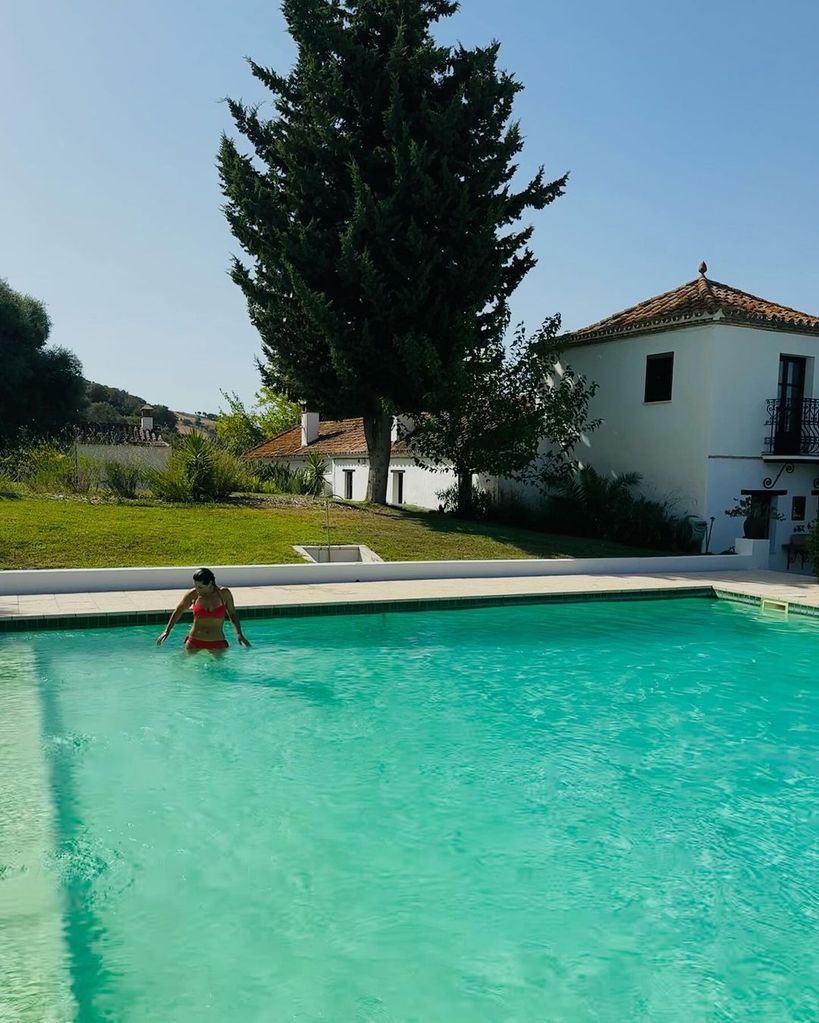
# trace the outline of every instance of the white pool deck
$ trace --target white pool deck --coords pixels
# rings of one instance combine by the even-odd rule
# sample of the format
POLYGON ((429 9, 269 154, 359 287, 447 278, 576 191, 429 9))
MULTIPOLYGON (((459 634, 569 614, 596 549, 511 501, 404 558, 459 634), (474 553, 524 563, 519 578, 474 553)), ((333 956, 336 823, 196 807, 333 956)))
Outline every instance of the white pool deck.
MULTIPOLYGON (((658 592, 704 588, 741 597, 775 600, 819 609, 819 582, 809 577, 776 572, 743 570, 734 572, 572 575, 520 578, 469 578, 300 584, 232 587, 237 607, 270 608, 419 601, 425 601, 548 595, 588 596, 639 591, 658 592)), ((0 595, 0 620, 9 619, 119 614, 170 610, 180 598, 180 589, 44 594, 0 595)))

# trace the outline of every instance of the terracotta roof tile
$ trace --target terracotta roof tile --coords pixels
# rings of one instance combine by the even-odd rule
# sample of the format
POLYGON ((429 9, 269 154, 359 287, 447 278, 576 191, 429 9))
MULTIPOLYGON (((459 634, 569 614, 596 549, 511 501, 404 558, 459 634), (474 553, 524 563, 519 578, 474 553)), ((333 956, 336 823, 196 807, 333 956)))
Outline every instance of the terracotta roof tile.
POLYGON ((766 300, 707 278, 702 271, 699 277, 673 290, 639 303, 596 323, 565 335, 565 340, 570 344, 608 340, 650 331, 671 329, 705 321, 732 322, 792 332, 819 334, 819 318, 766 300))
MULTIPOLYGON (((242 457, 249 460, 303 456, 314 451, 326 456, 355 456, 359 457, 367 455, 367 444, 361 417, 337 421, 319 421, 319 438, 306 446, 301 445, 301 425, 296 426, 266 441, 245 453, 242 457)), ((408 453, 407 443, 400 440, 391 446, 394 453, 408 453)))

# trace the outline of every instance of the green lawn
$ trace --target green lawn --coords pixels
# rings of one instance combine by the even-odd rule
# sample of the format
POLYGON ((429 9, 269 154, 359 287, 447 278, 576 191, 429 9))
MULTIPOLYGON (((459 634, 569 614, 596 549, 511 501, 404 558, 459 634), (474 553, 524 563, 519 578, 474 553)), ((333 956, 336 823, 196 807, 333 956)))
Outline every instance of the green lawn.
MULTIPOLYGON (((277 500, 202 506, 91 503, 79 500, 8 495, 0 500, 0 569, 75 567, 288 563, 301 561, 290 545, 323 543, 324 505, 277 500)), ((331 543, 364 543, 385 560, 495 559, 537 557, 595 557, 657 554, 606 542, 557 536, 504 526, 459 521, 451 517, 423 512, 330 504, 331 543)))

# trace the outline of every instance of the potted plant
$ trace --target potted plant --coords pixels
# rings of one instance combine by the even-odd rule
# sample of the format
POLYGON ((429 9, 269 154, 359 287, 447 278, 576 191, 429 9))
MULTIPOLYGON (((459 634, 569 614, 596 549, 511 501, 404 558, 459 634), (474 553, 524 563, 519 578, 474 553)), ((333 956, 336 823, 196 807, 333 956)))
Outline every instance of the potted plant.
POLYGON ((785 516, 773 508, 769 503, 758 500, 752 495, 746 495, 736 500, 733 507, 725 510, 725 515, 732 517, 744 517, 743 533, 744 537, 750 539, 765 539, 767 534, 769 521, 779 521, 784 520, 785 516))

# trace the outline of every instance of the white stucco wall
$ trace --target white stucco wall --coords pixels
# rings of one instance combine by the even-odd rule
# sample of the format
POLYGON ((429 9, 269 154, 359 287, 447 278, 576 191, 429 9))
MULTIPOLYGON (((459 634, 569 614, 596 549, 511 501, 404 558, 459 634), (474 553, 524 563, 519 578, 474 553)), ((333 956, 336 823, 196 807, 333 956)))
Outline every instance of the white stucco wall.
MULTIPOLYGON (((565 354, 567 363, 600 385, 589 414, 604 419, 600 428, 591 435, 585 459, 599 471, 638 471, 644 478, 643 493, 675 502, 677 514, 693 513, 713 520, 710 551, 727 549, 742 532, 742 520, 724 515, 744 490, 763 490, 763 479, 776 477, 783 463, 762 459, 767 429, 766 400, 777 397, 780 354, 790 354, 807 358, 805 397, 816 396, 819 383, 815 362, 819 349, 818 337, 717 322, 569 349, 565 354), (674 370, 671 402, 644 403, 646 356, 674 352, 674 370)), ((817 498, 811 495, 819 464, 796 464, 793 474, 783 473, 773 489, 788 493, 772 499, 774 508, 786 515, 784 522, 771 521, 771 568, 784 569, 786 556, 780 547, 817 515, 817 498), (791 521, 792 496, 806 496, 806 522, 791 521)))
MULTIPOLYGON (((819 396, 819 337, 710 321, 703 324, 570 348, 564 353, 566 362, 600 387, 590 407, 590 417, 604 420, 599 429, 589 435, 589 446, 578 450, 581 459, 602 473, 638 472, 643 478, 642 493, 671 503, 675 515, 696 514, 713 521, 709 551, 726 550, 742 532, 742 520, 724 515, 744 490, 762 490, 765 477, 775 478, 783 463, 762 460, 766 434, 766 401, 777 396, 780 355, 787 354, 807 358, 805 397, 819 396), (672 400, 646 404, 644 394, 647 356, 674 352, 672 400)), ((771 568, 785 568, 785 556, 780 547, 817 516, 817 498, 810 493, 819 474, 819 463, 797 464, 793 473, 783 473, 773 489, 788 491, 773 499, 774 507, 785 514, 785 521, 771 523, 771 568), (793 496, 806 497, 805 523, 791 520, 793 496)), ((410 459, 394 460, 392 467, 405 469, 404 502, 431 509, 438 506, 437 493, 455 481, 452 473, 433 473, 415 466, 410 459)), ((344 496, 342 468, 355 468, 354 500, 365 499, 367 462, 363 459, 336 460, 330 471, 333 494, 344 496)), ((496 483, 499 499, 514 498, 538 507, 542 497, 535 489, 505 479, 496 483)))
POLYGON ((353 470, 353 486, 352 501, 362 501, 366 499, 366 494, 368 478, 368 463, 366 458, 338 458, 330 461, 328 477, 333 496, 345 498, 345 485, 344 470, 353 470))
POLYGON ((115 461, 124 463, 146 465, 159 469, 164 469, 171 451, 170 446, 129 445, 77 444, 78 452, 87 457, 102 461, 115 461))
MULTIPOLYGON (((723 515, 744 490, 763 490, 763 479, 780 477, 771 489, 788 491, 785 495, 772 498, 773 506, 787 517, 782 521, 771 521, 771 569, 785 569, 786 557, 781 546, 817 516, 817 498, 810 493, 819 474, 819 464, 794 462, 794 472, 780 472, 786 460, 765 460, 762 454, 770 428, 766 426, 766 400, 777 397, 780 355, 792 355, 806 358, 805 397, 815 397, 819 388, 815 362, 819 349, 819 340, 816 336, 721 324, 715 328, 717 341, 712 352, 712 400, 709 418, 708 461, 705 512, 706 518, 715 517, 711 550, 725 550, 742 531, 742 520, 723 515), (804 522, 791 520, 793 496, 806 497, 806 517, 804 522)), ((799 570, 798 562, 790 571, 799 570)))
MULTIPOLYGON (((387 496, 388 503, 394 503, 394 472, 400 471, 404 472, 403 504, 428 509, 437 509, 440 502, 437 493, 453 484, 455 479, 454 474, 450 471, 435 472, 416 465, 412 458, 393 458, 390 463, 390 471, 387 496)), ((345 498, 345 485, 344 470, 353 470, 353 501, 362 501, 366 499, 369 467, 367 458, 361 458, 337 458, 332 460, 328 474, 334 496, 345 498)))
MULTIPOLYGON (((725 510, 732 507, 743 489, 763 489, 762 478, 775 479, 784 463, 762 462, 761 458, 725 458, 713 457, 708 459, 707 505, 705 515, 707 519, 714 518, 710 551, 718 553, 732 546, 736 537, 743 534, 743 519, 725 516, 725 510)), ((794 533, 804 532, 807 524, 816 518, 818 497, 811 495, 814 480, 819 474, 819 464, 795 464, 793 473, 782 473, 772 490, 786 490, 787 494, 772 497, 772 507, 786 516, 783 521, 770 520, 770 568, 783 571, 786 566, 786 554, 782 550, 782 544, 789 542, 794 533), (793 496, 804 496, 806 500, 805 520, 792 520, 793 496)), ((799 562, 790 571, 800 570, 799 562)), ((804 571, 809 572, 811 566, 806 564, 804 571)))
MULTIPOLYGON (((639 575, 675 574, 684 577, 693 573, 692 584, 701 587, 703 577, 712 572, 750 571, 757 567, 751 553, 722 557, 689 556, 573 559, 569 558, 472 561, 331 563, 211 566, 220 583, 231 587, 434 579, 461 579, 536 578, 547 576, 632 574, 639 575)), ((200 566, 164 567, 134 568, 10 570, 0 571, 0 595, 48 594, 156 590, 186 590, 190 585, 191 574, 200 566)))
POLYGON ((590 406, 590 417, 604 420, 599 429, 589 435, 589 448, 579 449, 580 458, 602 473, 640 472, 644 479, 642 490, 648 496, 674 503, 677 514, 702 513, 706 487, 708 418, 711 395, 708 370, 714 341, 712 324, 569 348, 563 355, 572 368, 600 386, 590 406), (644 402, 646 356, 674 352, 672 395, 670 402, 644 402))
POLYGON ((815 359, 819 351, 819 337, 724 324, 713 326, 717 341, 711 353, 710 372, 713 383, 708 450, 710 456, 746 456, 760 458, 766 434, 766 399, 777 398, 780 355, 793 355, 807 358, 805 397, 815 396, 815 359))
POLYGON ((391 473, 388 488, 388 502, 393 503, 394 496, 392 471, 404 471, 403 504, 428 509, 437 509, 441 502, 438 493, 454 485, 457 478, 452 470, 433 471, 417 465, 411 458, 393 458, 390 465, 391 473))
MULTIPOLYGON (((455 483, 454 472, 447 470, 435 472, 416 465, 411 457, 391 459, 387 498, 389 504, 394 501, 393 471, 404 471, 403 504, 428 509, 437 509, 440 502, 437 493, 455 483)), ((328 457, 328 468, 325 476, 330 494, 343 499, 345 495, 345 469, 354 471, 352 501, 364 501, 366 497, 369 467, 368 458, 363 457, 328 457)), ((305 458, 292 458, 287 462, 293 470, 303 469, 307 463, 305 458)))

